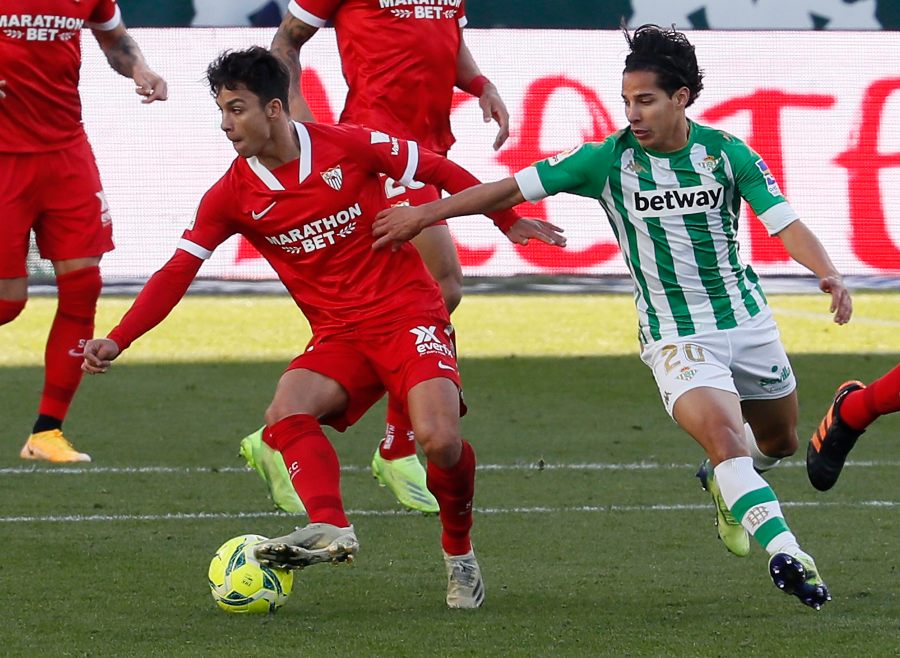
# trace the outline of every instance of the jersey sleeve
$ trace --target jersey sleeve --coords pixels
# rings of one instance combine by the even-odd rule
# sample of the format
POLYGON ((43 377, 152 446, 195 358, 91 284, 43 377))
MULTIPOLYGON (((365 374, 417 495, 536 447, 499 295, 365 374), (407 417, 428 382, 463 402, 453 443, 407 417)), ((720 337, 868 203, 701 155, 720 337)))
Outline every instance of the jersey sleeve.
POLYGON ((236 232, 230 221, 229 205, 233 205, 226 190, 224 181, 220 181, 204 195, 199 205, 194 219, 190 226, 185 230, 177 245, 178 249, 189 253, 202 260, 208 259, 219 245, 236 232))
POLYGON ((86 27, 94 30, 103 31, 109 31, 114 29, 122 23, 121 12, 116 0, 99 0, 86 23, 86 27))
POLYGON ((458 12, 458 22, 459 28, 464 28, 468 22, 466 12, 465 0, 462 0, 458 12))
POLYGON ((316 28, 323 28, 335 13, 343 0, 291 0, 288 6, 288 11, 296 18, 316 28))
POLYGON ((771 236, 776 234, 800 217, 784 197, 777 182, 768 166, 760 155, 739 139, 733 138, 725 151, 731 162, 738 194, 745 199, 771 236))
POLYGON ((566 192, 582 196, 596 196, 597 178, 606 179, 612 162, 615 145, 614 137, 610 137, 602 143, 587 143, 553 156, 517 172, 515 178, 525 199, 533 203, 562 192, 566 192))
MULTIPOLYGON (((345 125, 341 127, 346 140, 345 147, 358 158, 363 166, 373 173, 384 173, 404 186, 409 186, 417 181, 427 183, 452 194, 482 182, 461 166, 418 145, 415 141, 402 139, 377 131, 345 125)), ((501 231, 506 232, 521 218, 510 209, 487 214, 501 231)))

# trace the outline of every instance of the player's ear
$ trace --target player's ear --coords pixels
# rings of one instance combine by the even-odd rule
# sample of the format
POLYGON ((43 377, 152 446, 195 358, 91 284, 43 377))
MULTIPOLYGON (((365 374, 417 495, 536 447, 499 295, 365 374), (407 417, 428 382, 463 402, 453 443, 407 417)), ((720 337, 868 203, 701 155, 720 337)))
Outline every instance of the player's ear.
POLYGON ((280 99, 275 98, 271 100, 266 104, 265 109, 265 114, 268 119, 274 119, 283 111, 283 107, 280 99))

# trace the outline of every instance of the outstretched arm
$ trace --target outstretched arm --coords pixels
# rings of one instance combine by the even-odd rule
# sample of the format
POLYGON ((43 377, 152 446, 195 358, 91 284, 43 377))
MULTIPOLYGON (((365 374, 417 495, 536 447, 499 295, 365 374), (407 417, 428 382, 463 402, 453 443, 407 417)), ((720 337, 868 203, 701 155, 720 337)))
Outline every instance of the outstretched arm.
POLYGON ((461 35, 460 47, 457 59, 457 76, 456 85, 461 89, 477 97, 483 113, 484 122, 487 123, 493 120, 497 122, 499 129, 493 144, 494 150, 498 150, 505 142, 509 135, 509 113, 495 85, 483 75, 461 35))
POLYGON ((89 340, 85 345, 83 352, 84 360, 81 368, 92 375, 106 372, 111 362, 135 340, 162 322, 182 298, 199 270, 204 260, 179 249, 165 265, 153 275, 141 291, 132 306, 114 329, 109 332, 107 338, 89 340))
POLYGON ((133 79, 136 85, 136 93, 144 97, 141 102, 146 104, 158 100, 167 100, 167 84, 163 78, 149 68, 138 45, 128 33, 123 23, 119 24, 111 30, 92 30, 94 35, 110 66, 121 75, 133 79))
POLYGON ((841 325, 848 322, 852 314, 852 300, 849 292, 844 285, 842 276, 835 267, 820 241, 802 221, 796 220, 776 234, 793 259, 814 273, 819 279, 819 286, 822 291, 831 295, 830 312, 834 313, 834 322, 841 325))
POLYGON ((300 83, 302 72, 299 60, 299 52, 303 45, 317 32, 317 28, 295 17, 289 10, 285 15, 271 43, 270 50, 288 69, 290 82, 289 93, 289 106, 292 119, 299 121, 315 121, 301 90, 300 83))
MULTIPOLYGON (((426 227, 442 219, 461 216, 494 213, 512 208, 525 200, 515 179, 510 177, 496 182, 475 185, 450 196, 419 206, 397 206, 380 211, 373 225, 373 233, 377 239, 372 248, 381 248, 389 244, 396 245, 412 238, 426 227)), ((506 230, 507 238, 513 243, 526 244, 533 238, 551 245, 565 246, 567 240, 561 235, 562 229, 548 222, 520 218, 506 230)))

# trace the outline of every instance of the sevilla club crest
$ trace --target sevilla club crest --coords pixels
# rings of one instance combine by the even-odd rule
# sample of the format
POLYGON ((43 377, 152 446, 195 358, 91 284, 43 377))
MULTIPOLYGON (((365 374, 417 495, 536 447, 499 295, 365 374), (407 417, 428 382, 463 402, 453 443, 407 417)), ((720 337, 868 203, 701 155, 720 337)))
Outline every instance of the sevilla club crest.
POLYGON ((322 178, 329 186, 335 190, 341 190, 343 177, 341 168, 339 165, 322 172, 321 173, 322 178))

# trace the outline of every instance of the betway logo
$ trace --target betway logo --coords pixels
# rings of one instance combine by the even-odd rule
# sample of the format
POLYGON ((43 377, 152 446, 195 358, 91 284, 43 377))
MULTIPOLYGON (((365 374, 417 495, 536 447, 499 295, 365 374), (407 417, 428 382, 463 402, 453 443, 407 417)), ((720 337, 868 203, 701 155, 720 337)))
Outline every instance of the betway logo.
POLYGON ((691 187, 665 190, 658 190, 636 191, 633 196, 633 207, 635 214, 641 217, 658 217, 706 212, 710 210, 721 206, 724 195, 724 188, 718 184, 710 184, 691 187))

